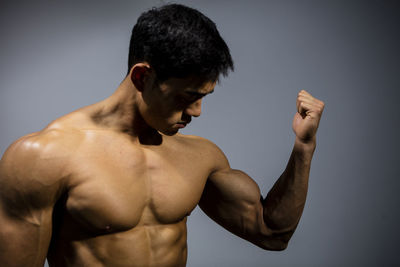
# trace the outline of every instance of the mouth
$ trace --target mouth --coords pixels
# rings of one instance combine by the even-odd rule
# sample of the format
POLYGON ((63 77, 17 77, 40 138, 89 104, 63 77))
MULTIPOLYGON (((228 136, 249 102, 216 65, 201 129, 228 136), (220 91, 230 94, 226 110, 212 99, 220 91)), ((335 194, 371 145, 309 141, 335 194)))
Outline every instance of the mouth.
POLYGON ((185 128, 188 123, 186 122, 179 122, 176 124, 178 128, 185 128))
POLYGON ((186 127, 186 125, 190 123, 192 118, 190 117, 192 116, 187 116, 182 118, 181 117, 182 121, 177 122, 176 125, 178 128, 182 128, 181 129, 186 127))
POLYGON ((176 124, 178 128, 185 128, 187 124, 189 124, 191 122, 190 118, 189 120, 181 121, 180 121, 176 124))

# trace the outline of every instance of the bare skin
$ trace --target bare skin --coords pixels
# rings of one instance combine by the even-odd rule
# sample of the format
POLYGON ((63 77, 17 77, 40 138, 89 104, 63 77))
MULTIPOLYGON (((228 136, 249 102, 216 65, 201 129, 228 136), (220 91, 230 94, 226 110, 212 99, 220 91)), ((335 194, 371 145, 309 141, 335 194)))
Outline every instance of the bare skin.
POLYGON ((198 78, 171 79, 161 84, 156 83, 155 75, 148 63, 139 63, 132 68, 130 73, 112 96, 103 101, 71 113, 56 120, 43 130, 23 137, 12 144, 5 153, 0 164, 0 259, 2 266, 43 266, 46 256, 51 266, 185 266, 187 257, 186 234, 186 221, 192 210, 198 205, 214 220, 233 233, 264 249, 281 250, 285 248, 299 221, 305 203, 311 159, 316 145, 315 137, 324 104, 305 91, 300 92, 297 99, 297 110, 293 123, 296 138, 293 150, 286 169, 265 198, 261 198, 260 189, 252 179, 241 171, 232 169, 222 151, 210 141, 199 137, 183 135, 176 133, 194 118, 200 115, 202 98, 214 90, 215 83, 204 81, 198 78))

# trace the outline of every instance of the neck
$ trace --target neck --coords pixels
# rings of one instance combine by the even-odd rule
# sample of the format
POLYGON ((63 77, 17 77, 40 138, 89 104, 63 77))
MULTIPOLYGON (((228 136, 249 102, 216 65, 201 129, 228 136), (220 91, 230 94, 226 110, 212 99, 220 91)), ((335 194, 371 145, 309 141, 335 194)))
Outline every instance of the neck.
POLYGON ((156 144, 161 142, 161 135, 147 124, 142 117, 139 111, 138 104, 138 94, 141 94, 127 76, 122 82, 117 89, 111 96, 104 100, 89 107, 89 114, 92 119, 98 126, 116 130, 128 134, 143 144, 156 144))

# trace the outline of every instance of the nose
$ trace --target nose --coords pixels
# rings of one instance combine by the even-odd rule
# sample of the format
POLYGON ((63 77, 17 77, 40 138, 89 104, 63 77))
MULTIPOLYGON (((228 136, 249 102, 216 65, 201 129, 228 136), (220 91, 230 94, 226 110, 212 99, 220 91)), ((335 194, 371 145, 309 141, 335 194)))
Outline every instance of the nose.
POLYGON ((201 115, 201 111, 202 99, 199 99, 189 105, 185 110, 185 112, 186 114, 191 116, 198 117, 201 115))

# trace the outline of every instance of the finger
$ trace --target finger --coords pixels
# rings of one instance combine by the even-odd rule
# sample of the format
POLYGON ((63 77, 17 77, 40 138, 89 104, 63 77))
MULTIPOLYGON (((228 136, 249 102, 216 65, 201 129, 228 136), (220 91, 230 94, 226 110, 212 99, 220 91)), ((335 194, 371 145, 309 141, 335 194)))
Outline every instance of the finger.
POLYGON ((298 98, 300 98, 300 99, 305 101, 308 100, 312 101, 319 104, 320 105, 324 106, 324 102, 314 97, 306 91, 305 90, 301 90, 298 94, 298 98))
POLYGON ((297 110, 299 110, 299 105, 301 101, 306 101, 307 99, 311 100, 312 98, 312 97, 307 91, 303 90, 301 90, 301 92, 300 90, 296 99, 296 102, 297 110))
POLYGON ((303 119, 307 116, 311 117, 312 118, 320 118, 322 114, 323 110, 323 106, 321 107, 320 105, 316 105, 304 102, 300 102, 299 105, 298 112, 303 118, 303 119))
POLYGON ((298 97, 296 99, 296 108, 299 113, 300 105, 301 102, 298 97))
POLYGON ((322 109, 324 108, 324 102, 312 97, 312 98, 305 96, 299 96, 297 99, 299 100, 297 101, 304 102, 314 105, 319 108, 322 109))
POLYGON ((307 112, 313 110, 313 106, 314 107, 312 104, 304 102, 300 102, 298 108, 298 113, 300 113, 302 115, 307 115, 307 112))
POLYGON ((306 103, 310 105, 314 105, 315 103, 314 99, 313 99, 308 96, 298 96, 296 102, 296 106, 298 111, 300 109, 300 105, 302 102, 306 103))
POLYGON ((308 92, 305 90, 303 89, 299 91, 298 95, 311 96, 312 98, 312 95, 308 92))
POLYGON ((298 96, 296 100, 296 105, 298 113, 304 118, 307 114, 307 113, 311 114, 311 113, 315 114, 319 114, 319 116, 321 116, 324 109, 325 103, 319 99, 315 98, 305 90, 301 90, 298 94, 298 96), (312 112, 307 112, 310 111, 312 112))
POLYGON ((324 105, 324 102, 314 97, 309 93, 305 90, 301 90, 298 94, 299 98, 300 96, 303 97, 308 98, 314 100, 314 101, 320 103, 318 104, 324 105))
POLYGON ((316 103, 315 99, 307 96, 298 96, 298 100, 302 102, 306 102, 311 104, 312 103, 316 103))

